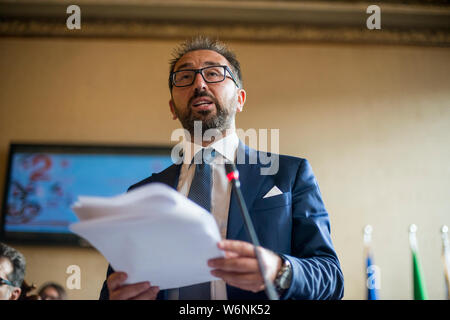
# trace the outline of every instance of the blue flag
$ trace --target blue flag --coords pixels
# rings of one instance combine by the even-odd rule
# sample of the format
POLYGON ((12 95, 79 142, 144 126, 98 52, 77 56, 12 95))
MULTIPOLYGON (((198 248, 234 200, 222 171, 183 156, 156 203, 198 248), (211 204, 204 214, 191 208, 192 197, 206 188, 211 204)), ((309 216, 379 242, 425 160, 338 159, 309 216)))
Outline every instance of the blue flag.
POLYGON ((378 300, 379 298, 379 292, 378 292, 380 280, 379 269, 373 262, 373 259, 369 251, 367 255, 367 260, 366 258, 367 266, 366 272, 367 274, 367 280, 366 284, 367 288, 367 300, 378 300))
POLYGON ((366 225, 364 229, 364 249, 366 256, 366 272, 367 278, 366 282, 367 294, 367 300, 378 300, 379 296, 378 291, 380 287, 380 271, 379 267, 374 264, 372 256, 371 243, 372 237, 372 233, 373 229, 371 225, 366 225))

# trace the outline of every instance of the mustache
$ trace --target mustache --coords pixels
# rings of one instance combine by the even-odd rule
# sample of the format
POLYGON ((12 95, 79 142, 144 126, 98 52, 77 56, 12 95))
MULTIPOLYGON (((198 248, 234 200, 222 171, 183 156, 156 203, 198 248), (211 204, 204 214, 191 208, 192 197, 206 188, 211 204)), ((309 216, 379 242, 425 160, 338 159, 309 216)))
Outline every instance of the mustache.
POLYGON ((219 105, 217 100, 213 95, 208 93, 209 92, 204 91, 198 92, 200 91, 195 90, 193 96, 189 99, 188 104, 188 106, 192 107, 192 101, 197 98, 202 97, 209 97, 213 101, 217 108, 218 104, 219 105))

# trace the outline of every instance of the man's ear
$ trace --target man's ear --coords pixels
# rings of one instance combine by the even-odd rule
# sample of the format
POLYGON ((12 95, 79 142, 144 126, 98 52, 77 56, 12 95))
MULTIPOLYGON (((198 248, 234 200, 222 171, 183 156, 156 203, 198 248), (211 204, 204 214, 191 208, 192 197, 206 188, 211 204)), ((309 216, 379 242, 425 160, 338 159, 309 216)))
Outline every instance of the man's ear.
POLYGON ((170 99, 169 102, 170 110, 172 114, 173 118, 173 120, 176 120, 177 118, 175 111, 175 109, 174 104, 172 99, 170 99))
POLYGON ((238 89, 237 97, 238 101, 238 105, 236 111, 237 112, 242 112, 246 99, 246 91, 243 89, 238 89))
POLYGON ((9 300, 18 300, 20 296, 21 292, 21 288, 17 287, 14 287, 13 289, 10 297, 9 300))

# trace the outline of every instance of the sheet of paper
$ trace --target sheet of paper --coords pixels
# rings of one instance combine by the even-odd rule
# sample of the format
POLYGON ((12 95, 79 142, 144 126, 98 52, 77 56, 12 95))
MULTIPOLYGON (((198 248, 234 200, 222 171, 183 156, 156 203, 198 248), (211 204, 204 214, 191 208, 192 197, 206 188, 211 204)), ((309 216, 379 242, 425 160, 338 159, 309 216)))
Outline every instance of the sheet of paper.
POLYGON ((208 212, 198 205, 164 184, 152 183, 125 194, 110 198, 90 197, 80 197, 78 201, 72 208, 79 218, 80 222, 70 225, 70 230, 85 239, 101 252, 110 263, 114 270, 127 272, 128 276, 127 283, 134 283, 144 281, 150 281, 152 285, 159 286, 161 290, 180 287, 218 279, 210 274, 211 268, 207 266, 207 259, 224 256, 223 252, 217 248, 217 242, 221 239, 219 229, 213 216, 208 212))

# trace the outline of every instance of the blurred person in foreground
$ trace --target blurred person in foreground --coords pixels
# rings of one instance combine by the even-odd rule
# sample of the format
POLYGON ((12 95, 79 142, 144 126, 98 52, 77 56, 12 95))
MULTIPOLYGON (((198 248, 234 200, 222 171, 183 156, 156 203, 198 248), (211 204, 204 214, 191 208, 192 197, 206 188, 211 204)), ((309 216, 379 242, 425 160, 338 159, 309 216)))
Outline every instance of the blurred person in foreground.
POLYGON ((22 292, 21 287, 25 277, 26 261, 24 257, 20 252, 13 248, 5 244, 0 242, 0 300, 18 300, 20 297, 22 292))
POLYGON ((67 300, 67 294, 64 288, 60 285, 56 283, 52 282, 48 282, 41 286, 38 292, 38 294, 42 300, 67 300))

